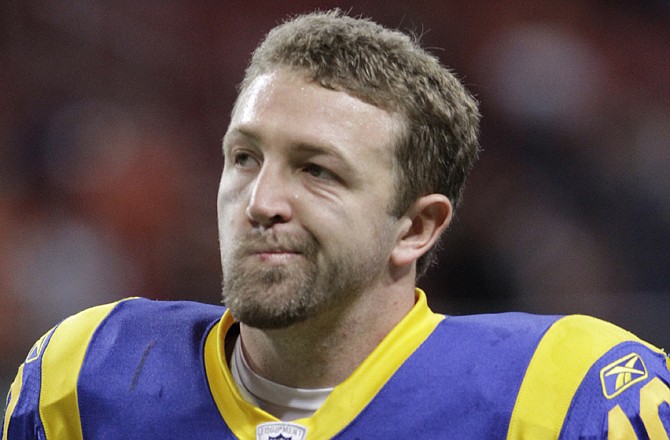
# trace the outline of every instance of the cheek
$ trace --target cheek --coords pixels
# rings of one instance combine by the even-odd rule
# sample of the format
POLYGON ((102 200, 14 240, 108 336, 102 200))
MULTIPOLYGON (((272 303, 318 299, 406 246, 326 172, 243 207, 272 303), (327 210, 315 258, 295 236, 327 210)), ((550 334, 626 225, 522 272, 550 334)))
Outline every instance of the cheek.
POLYGON ((221 179, 219 186, 217 197, 217 209, 219 216, 234 209, 245 202, 246 198, 246 186, 236 179, 234 179, 229 176, 227 177, 225 173, 221 179))
POLYGON ((217 210, 219 239, 223 244, 226 240, 230 240, 234 232, 236 219, 244 219, 246 206, 244 202, 244 197, 243 192, 226 184, 223 180, 219 187, 217 198, 217 210))
POLYGON ((235 198, 236 194, 239 195, 241 191, 240 190, 239 185, 235 185, 233 179, 230 178, 224 170, 219 183, 217 198, 219 206, 232 202, 235 198))
POLYGON ((241 233, 240 228, 236 227, 235 217, 232 212, 229 205, 223 208, 219 204, 218 213, 218 234, 221 263, 224 269, 230 266, 238 238, 241 233))
POLYGON ((323 253, 327 255, 351 252, 351 247, 360 250, 360 246, 366 246, 360 241, 370 236, 372 231, 370 227, 369 217, 361 217, 360 212, 354 209, 350 205, 334 203, 324 203, 323 200, 315 201, 304 200, 308 203, 297 206, 295 210, 296 218, 300 218, 301 226, 317 240, 323 253))

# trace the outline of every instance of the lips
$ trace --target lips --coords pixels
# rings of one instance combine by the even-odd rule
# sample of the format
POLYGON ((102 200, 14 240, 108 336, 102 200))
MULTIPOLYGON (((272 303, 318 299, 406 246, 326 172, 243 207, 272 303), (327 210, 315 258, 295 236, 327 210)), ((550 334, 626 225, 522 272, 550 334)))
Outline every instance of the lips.
POLYGON ((240 248, 241 254, 250 257, 254 257, 266 262, 275 262, 279 263, 286 262, 302 254, 302 253, 297 246, 279 245, 281 246, 271 245, 267 243, 260 243, 252 241, 251 243, 247 242, 242 244, 240 248))
POLYGON ((303 252, 295 248, 283 247, 261 246, 242 246, 243 251, 247 255, 272 255, 295 254, 299 254, 303 252))
POLYGON ((301 256, 310 259, 314 257, 316 250, 316 242, 310 237, 299 237, 288 235, 254 235, 241 240, 238 244, 236 254, 240 257, 253 257, 270 262, 287 262, 294 258, 301 256))
POLYGON ((253 253, 252 255, 257 258, 264 262, 271 263, 279 264, 286 263, 297 257, 302 254, 296 252, 285 250, 278 250, 274 249, 272 250, 260 250, 253 253))
POLYGON ((302 253, 302 249, 300 245, 301 241, 298 239, 284 236, 282 237, 254 237, 241 241, 240 246, 240 250, 245 254, 297 254, 302 253))

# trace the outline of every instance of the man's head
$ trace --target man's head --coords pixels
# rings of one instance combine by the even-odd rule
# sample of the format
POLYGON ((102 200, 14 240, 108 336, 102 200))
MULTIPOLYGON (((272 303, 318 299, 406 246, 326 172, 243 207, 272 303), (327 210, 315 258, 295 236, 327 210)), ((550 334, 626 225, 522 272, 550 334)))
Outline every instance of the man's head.
MULTIPOLYGON (((420 196, 435 193, 447 195, 454 208, 460 200, 465 180, 478 154, 478 133, 479 115, 476 102, 454 75, 433 56, 424 51, 411 37, 400 32, 387 29, 368 20, 348 17, 337 11, 300 16, 273 29, 254 53, 241 87, 243 92, 258 76, 280 68, 288 68, 329 89, 343 91, 363 101, 399 115, 404 123, 398 134, 394 153, 395 195, 389 211, 397 216, 403 215, 420 196)), ((421 275, 432 261, 431 252, 419 259, 416 272, 421 275)))

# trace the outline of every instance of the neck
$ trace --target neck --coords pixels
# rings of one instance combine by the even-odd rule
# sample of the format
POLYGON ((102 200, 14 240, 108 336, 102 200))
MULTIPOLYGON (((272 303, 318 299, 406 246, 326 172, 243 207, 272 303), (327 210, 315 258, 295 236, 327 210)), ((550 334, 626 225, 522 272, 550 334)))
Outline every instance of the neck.
POLYGON ((410 311, 415 302, 414 285, 401 287, 397 286, 361 294, 352 301, 338 305, 318 315, 283 329, 261 330, 242 324, 240 328, 245 357, 253 371, 269 380, 287 386, 305 388, 320 388, 336 386, 349 376, 403 317, 410 311))

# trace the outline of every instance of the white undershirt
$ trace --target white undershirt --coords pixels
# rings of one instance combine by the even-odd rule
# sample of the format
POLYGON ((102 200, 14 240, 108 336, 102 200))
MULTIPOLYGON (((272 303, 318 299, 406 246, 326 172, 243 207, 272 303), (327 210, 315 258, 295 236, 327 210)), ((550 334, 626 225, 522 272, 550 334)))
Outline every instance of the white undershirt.
POLYGON ((283 421, 288 421, 311 416, 324 402, 334 388, 305 389, 288 387, 268 380, 258 375, 249 366, 242 351, 241 337, 238 336, 231 358, 231 372, 236 383, 244 398, 248 401, 283 421))

